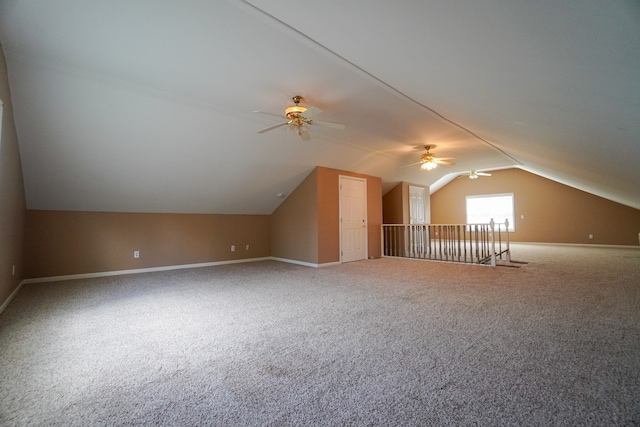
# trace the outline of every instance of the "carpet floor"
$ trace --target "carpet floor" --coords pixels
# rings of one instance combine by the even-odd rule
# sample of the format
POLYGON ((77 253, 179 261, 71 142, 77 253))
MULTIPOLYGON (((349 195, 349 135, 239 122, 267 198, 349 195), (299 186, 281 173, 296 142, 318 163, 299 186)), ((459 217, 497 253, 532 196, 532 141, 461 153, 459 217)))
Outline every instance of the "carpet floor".
POLYGON ((529 263, 521 268, 474 266, 437 262, 384 258, 315 269, 272 261, 25 285, 0 316, 0 426, 42 425, 301 426, 376 425, 394 426, 443 425, 640 425, 640 249, 513 245, 513 258, 529 263))

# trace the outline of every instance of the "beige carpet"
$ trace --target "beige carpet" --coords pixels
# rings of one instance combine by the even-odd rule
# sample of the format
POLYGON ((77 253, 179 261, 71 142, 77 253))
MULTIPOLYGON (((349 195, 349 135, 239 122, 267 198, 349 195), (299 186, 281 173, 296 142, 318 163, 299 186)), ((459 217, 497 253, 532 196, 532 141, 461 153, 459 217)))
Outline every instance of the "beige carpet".
POLYGON ((73 281, 26 285, 0 316, 0 426, 43 425, 235 425, 640 425, 640 250, 514 245, 513 258, 530 263, 522 268, 499 268, 386 258, 317 269, 275 262, 264 262, 73 281))

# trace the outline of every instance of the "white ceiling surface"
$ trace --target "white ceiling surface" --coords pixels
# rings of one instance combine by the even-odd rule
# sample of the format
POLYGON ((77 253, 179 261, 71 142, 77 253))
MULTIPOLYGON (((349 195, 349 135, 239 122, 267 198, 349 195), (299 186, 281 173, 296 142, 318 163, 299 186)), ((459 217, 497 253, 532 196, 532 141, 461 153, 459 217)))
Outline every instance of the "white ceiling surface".
POLYGON ((111 0, 107 1, 61 0, 51 2, 0 0, 0 38, 6 54, 29 209, 154 212, 269 214, 282 202, 277 193, 289 194, 316 165, 380 176, 385 191, 401 180, 431 186, 432 192, 457 175, 473 169, 488 170, 515 166, 639 209, 640 203, 640 5, 634 0, 503 1, 421 0, 285 1, 111 0), (324 112, 318 119, 346 123, 344 131, 312 125, 308 143, 281 128, 261 135, 255 132, 280 120, 251 111, 284 112, 294 94, 304 96, 303 105, 320 107, 324 112), (423 144, 435 144, 437 157, 453 157, 457 165, 426 172, 402 166, 419 161, 423 144))

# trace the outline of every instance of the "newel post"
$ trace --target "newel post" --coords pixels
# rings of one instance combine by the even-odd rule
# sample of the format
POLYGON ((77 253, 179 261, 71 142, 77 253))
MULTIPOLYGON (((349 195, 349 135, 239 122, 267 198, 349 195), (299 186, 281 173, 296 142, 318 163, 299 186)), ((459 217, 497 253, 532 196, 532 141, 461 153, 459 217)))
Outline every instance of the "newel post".
POLYGON ((492 266, 496 266, 496 259, 495 242, 495 238, 494 231, 495 223, 493 218, 491 218, 490 223, 491 248, 491 264, 492 266))
POLYGON ((509 223, 508 219, 505 219, 506 235, 506 258, 507 262, 511 262, 510 248, 509 243, 509 223))

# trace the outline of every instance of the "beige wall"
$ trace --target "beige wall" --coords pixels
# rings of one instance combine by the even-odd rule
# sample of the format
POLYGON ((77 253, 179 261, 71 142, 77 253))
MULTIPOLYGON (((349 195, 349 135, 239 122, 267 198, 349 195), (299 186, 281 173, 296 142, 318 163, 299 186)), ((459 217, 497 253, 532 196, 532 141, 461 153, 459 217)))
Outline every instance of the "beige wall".
POLYGON ((27 263, 24 277, 31 278, 168 266, 264 257, 270 256, 269 215, 230 215, 80 212, 28 210, 26 216, 25 251, 27 263), (133 250, 140 250, 140 259, 133 259, 133 250), (236 245, 236 252, 230 252, 231 245, 236 245), (251 249, 244 249, 248 243, 251 249))
POLYGON ((281 204, 272 214, 270 219, 271 233, 271 256, 315 264, 318 259, 318 188, 317 169, 315 169, 281 204))
POLYGON ((322 167, 317 167, 302 183, 274 212, 271 217, 272 256, 315 264, 340 262, 339 197, 339 175, 363 178, 367 180, 368 251, 370 257, 381 257, 381 245, 380 228, 382 221, 382 209, 381 178, 322 167))
POLYGON ((23 246, 24 218, 26 206, 20 157, 16 132, 13 117, 13 111, 9 87, 7 69, 3 51, 0 45, 0 98, 3 102, 2 131, 0 142, 0 296, 0 306, 4 303, 12 292, 17 288, 23 277, 23 246), (14 264, 16 268, 15 274, 12 274, 14 264))
POLYGON ((639 245, 638 235, 640 231, 640 211, 564 185, 519 169, 492 171, 492 176, 475 180, 465 179, 457 179, 431 195, 431 223, 466 223, 465 196, 504 193, 513 193, 515 206, 515 232, 510 234, 513 241, 532 242, 626 245, 639 245), (593 234, 593 239, 589 239, 589 234, 593 234))
POLYGON ((324 168, 316 168, 272 215, 226 215, 84 212, 27 210, 26 215, 25 250, 25 278, 33 278, 170 266, 273 256, 316 264, 339 262, 339 197, 338 180, 339 174, 367 178, 369 256, 380 257, 380 226, 382 222, 381 179, 375 177, 324 168), (133 259, 133 251, 140 251, 140 259, 133 259), (235 253, 230 250, 231 244, 236 246, 235 253))
MULTIPOLYGON (((151 214, 49 211, 26 210, 23 241, 10 226, 3 229, 15 246, 6 245, 2 247, 21 265, 20 250, 24 242, 24 273, 12 280, 3 290, 3 302, 22 277, 30 278, 124 270, 274 256, 316 264, 339 262, 339 175, 365 178, 367 182, 368 212, 368 252, 371 257, 380 257, 380 227, 382 219, 381 179, 374 177, 326 168, 317 167, 272 215, 151 214), (133 259, 133 250, 141 251, 141 258, 133 259), (236 245, 236 251, 231 253, 230 246, 236 245)), ((494 172, 491 178, 474 180, 461 179, 454 181, 431 196, 432 223, 465 223, 465 195, 514 192, 516 207, 516 231, 511 236, 514 241, 637 245, 640 228, 640 211, 565 186, 518 169, 494 172), (590 233, 595 237, 591 240, 587 237, 590 233)), ((407 183, 402 183, 386 195, 387 201, 394 199, 403 200, 407 183)), ((23 202, 16 204, 14 224, 22 230, 23 202)), ((408 209, 397 210, 403 217, 408 209)))

